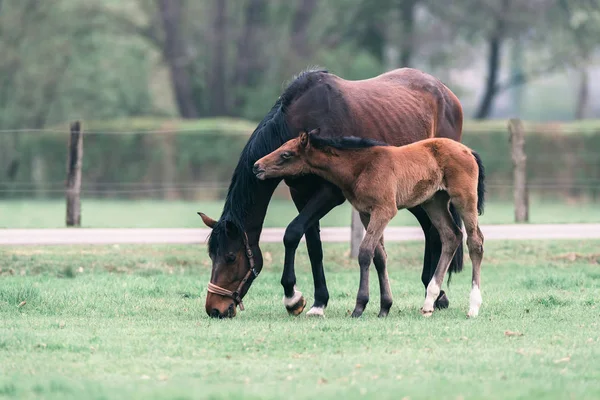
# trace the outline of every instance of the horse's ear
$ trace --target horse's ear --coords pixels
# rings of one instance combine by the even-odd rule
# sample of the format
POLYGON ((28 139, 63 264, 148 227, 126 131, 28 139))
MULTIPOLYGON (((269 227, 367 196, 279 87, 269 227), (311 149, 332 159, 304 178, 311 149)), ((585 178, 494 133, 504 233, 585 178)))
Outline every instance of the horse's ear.
POLYGON ((217 222, 213 219, 209 217, 203 213, 202 212, 198 212, 198 214, 202 219, 205 225, 210 228, 213 229, 217 222))
POLYGON ((306 132, 304 131, 303 130, 300 134, 299 139, 300 137, 300 144, 302 147, 306 147, 308 143, 308 136, 306 132))
POLYGON ((226 221, 226 233, 228 238, 231 239, 237 239, 240 235, 241 233, 237 227, 234 223, 230 221, 226 221))

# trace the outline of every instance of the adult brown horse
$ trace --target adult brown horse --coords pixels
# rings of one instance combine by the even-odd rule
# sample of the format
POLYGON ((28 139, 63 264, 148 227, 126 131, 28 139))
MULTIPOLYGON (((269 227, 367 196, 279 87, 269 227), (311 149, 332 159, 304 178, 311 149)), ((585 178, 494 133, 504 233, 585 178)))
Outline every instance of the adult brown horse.
MULTIPOLYGON (((212 229, 208 247, 213 266, 205 305, 207 313, 213 317, 233 317, 244 296, 261 269, 263 262, 259 244, 259 240, 268 204, 280 179, 261 181, 256 178, 252 170, 255 162, 298 135, 318 127, 322 136, 352 136, 377 140, 395 146, 401 146, 431 137, 444 137, 461 141, 463 114, 459 100, 444 84, 432 76, 414 69, 404 68, 385 73, 374 78, 358 81, 345 80, 324 70, 311 70, 304 72, 294 79, 253 133, 242 152, 232 178, 221 217, 216 221, 200 213, 204 223, 212 229)), ((303 177, 285 180, 299 214, 288 226, 284 234, 285 258, 281 283, 284 289, 284 304, 290 314, 299 315, 307 303, 297 288, 294 267, 295 252, 304 234, 311 264, 314 283, 314 303, 308 315, 322 315, 329 299, 323 267, 323 256, 319 230, 319 220, 335 207, 346 201, 339 188, 314 174, 303 177)), ((425 251, 422 277, 423 285, 427 288, 438 263, 442 248, 439 235, 422 207, 410 208, 420 223, 425 235, 425 251)), ((450 272, 460 272, 463 262, 462 242, 450 265, 450 272)), ((449 301, 442 290, 434 306, 446 309, 449 301)), ((385 251, 375 252, 374 261, 376 268, 385 264, 385 251)), ((460 216, 452 207, 453 218, 460 226, 460 216)))

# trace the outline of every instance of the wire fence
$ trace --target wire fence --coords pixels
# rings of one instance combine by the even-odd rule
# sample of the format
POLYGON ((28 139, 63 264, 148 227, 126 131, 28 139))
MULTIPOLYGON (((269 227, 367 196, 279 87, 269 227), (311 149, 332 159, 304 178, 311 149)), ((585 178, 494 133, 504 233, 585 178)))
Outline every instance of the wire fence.
MULTIPOLYGON (((224 130, 222 126, 213 129, 185 128, 102 130, 84 130, 84 163, 81 195, 91 197, 211 199, 224 198, 239 155, 251 132, 233 125, 224 130), (142 140, 131 140, 140 135, 142 140)), ((560 134, 539 135, 527 145, 528 191, 542 195, 573 197, 584 197, 596 201, 600 200, 600 126, 597 134, 561 131, 560 134)), ((65 193, 65 174, 67 129, 0 129, 0 198, 59 197, 65 193)), ((499 130, 493 134, 478 132, 464 135, 464 142, 477 150, 482 157, 488 177, 486 185, 492 196, 509 197, 513 188, 511 173, 512 167, 507 132, 499 130)))

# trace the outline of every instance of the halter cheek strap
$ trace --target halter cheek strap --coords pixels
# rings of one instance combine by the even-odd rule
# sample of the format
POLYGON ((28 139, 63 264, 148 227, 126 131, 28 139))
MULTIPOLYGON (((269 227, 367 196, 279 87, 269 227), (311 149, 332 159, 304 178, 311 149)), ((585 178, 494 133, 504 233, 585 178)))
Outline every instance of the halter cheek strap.
POLYGON ((244 231, 244 243, 246 255, 249 263, 249 269, 235 291, 231 291, 220 287, 210 282, 209 283, 207 288, 208 292, 214 294, 219 295, 233 299, 236 304, 239 305, 241 311, 244 311, 244 306, 240 295, 246 283, 253 274, 255 279, 259 273, 255 268, 255 263, 252 251, 249 245, 247 235, 244 231))

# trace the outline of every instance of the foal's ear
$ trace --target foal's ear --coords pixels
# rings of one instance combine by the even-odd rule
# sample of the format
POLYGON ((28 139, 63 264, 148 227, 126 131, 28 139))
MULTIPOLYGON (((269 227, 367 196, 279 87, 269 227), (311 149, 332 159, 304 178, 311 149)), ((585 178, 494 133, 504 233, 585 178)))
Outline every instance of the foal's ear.
POLYGON ((202 212, 198 212, 198 214, 202 219, 206 226, 212 229, 216 225, 216 221, 203 213, 202 212))
POLYGON ((306 132, 304 131, 303 130, 300 134, 299 139, 300 137, 300 144, 302 147, 306 147, 308 143, 308 136, 306 132))
POLYGON ((320 128, 315 128, 308 132, 308 134, 307 134, 303 132, 301 138, 301 144, 303 147, 307 147, 310 142, 310 138, 314 136, 319 134, 320 128))

